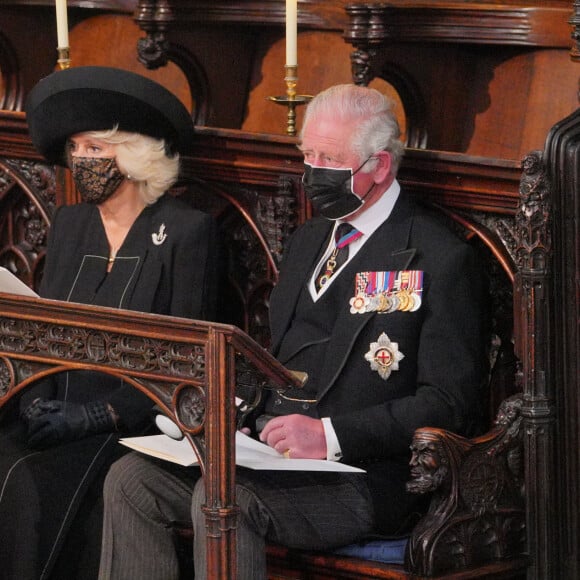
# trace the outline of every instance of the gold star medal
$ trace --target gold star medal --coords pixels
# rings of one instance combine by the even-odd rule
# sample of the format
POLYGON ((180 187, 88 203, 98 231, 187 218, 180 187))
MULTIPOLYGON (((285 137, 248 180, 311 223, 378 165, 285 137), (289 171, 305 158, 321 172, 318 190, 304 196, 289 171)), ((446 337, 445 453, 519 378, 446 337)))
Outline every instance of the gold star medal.
POLYGON ((370 350, 365 354, 365 358, 370 364, 371 370, 376 371, 383 380, 387 380, 393 370, 399 370, 399 361, 403 359, 404 355, 398 350, 398 343, 392 342, 384 332, 379 336, 378 341, 370 344, 370 350))

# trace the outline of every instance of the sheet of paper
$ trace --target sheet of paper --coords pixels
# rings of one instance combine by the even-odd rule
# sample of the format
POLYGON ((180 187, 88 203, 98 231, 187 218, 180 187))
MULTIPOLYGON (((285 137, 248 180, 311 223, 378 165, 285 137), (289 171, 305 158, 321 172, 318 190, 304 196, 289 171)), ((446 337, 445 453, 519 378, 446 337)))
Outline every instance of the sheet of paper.
MULTIPOLYGON (((236 435, 236 464, 242 466, 257 470, 292 470, 315 471, 364 472, 364 470, 338 462, 310 459, 298 459, 286 458, 270 447, 238 431, 236 435)), ((136 451, 185 466, 189 466, 199 464, 190 443, 185 439, 178 441, 164 435, 154 435, 152 436, 125 438, 121 439, 120 443, 136 451)))
POLYGON ((8 293, 33 297, 39 297, 36 293, 18 278, 11 272, 4 267, 0 267, 0 292, 8 293))

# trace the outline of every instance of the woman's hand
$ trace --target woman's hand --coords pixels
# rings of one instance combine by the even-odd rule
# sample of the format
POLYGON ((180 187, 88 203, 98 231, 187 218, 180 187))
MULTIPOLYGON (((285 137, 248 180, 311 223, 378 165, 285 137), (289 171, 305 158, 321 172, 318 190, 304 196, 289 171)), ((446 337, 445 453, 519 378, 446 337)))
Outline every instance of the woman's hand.
POLYGON ((28 442, 31 447, 46 448, 62 442, 76 440, 94 434, 105 432, 111 432, 116 430, 114 414, 107 403, 98 401, 81 404, 55 400, 36 399, 22 414, 23 419, 28 423, 28 442))

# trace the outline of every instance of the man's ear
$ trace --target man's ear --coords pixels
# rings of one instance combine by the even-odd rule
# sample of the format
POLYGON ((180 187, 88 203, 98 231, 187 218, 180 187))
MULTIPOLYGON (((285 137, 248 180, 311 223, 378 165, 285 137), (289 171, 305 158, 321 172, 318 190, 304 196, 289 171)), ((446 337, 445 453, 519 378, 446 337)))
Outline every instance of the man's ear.
POLYGON ((391 174, 392 161, 390 153, 386 151, 381 151, 376 153, 372 156, 377 160, 377 164, 375 170, 375 175, 374 179, 376 183, 381 183, 388 179, 390 172, 391 174))

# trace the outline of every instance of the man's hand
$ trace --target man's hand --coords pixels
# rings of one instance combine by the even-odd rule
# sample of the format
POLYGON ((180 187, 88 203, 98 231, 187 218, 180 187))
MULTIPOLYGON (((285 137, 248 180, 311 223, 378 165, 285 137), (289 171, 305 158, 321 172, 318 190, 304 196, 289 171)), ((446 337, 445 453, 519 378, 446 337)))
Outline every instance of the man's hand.
POLYGON ((36 399, 22 414, 23 419, 28 423, 28 442, 30 446, 38 448, 46 448, 61 442, 76 440, 95 433, 115 431, 115 423, 113 413, 105 402, 92 402, 85 404, 80 404, 55 400, 36 399))
POLYGON ((321 420, 298 414, 291 415, 275 417, 268 422, 260 434, 260 440, 281 453, 293 458, 327 459, 327 448, 323 425, 321 420))

